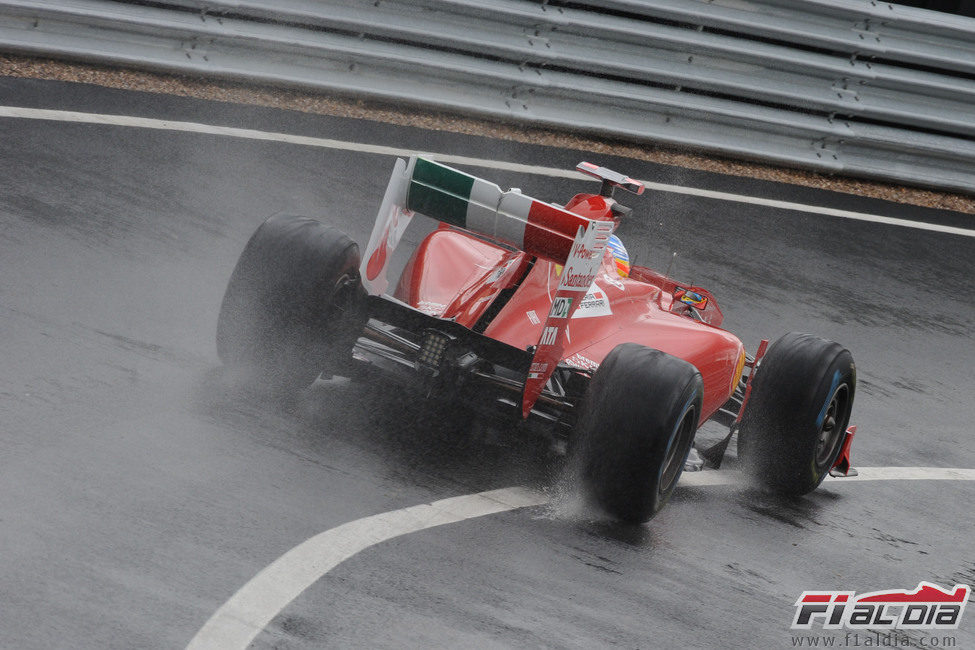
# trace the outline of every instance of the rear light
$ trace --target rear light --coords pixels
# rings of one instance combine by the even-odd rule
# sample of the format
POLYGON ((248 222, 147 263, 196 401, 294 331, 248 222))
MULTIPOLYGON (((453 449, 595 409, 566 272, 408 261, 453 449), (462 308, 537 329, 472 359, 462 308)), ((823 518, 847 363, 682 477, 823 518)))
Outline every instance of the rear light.
POLYGON ((421 365, 433 369, 439 368, 450 340, 449 336, 435 330, 426 330, 423 334, 420 350, 418 351, 417 362, 421 365))

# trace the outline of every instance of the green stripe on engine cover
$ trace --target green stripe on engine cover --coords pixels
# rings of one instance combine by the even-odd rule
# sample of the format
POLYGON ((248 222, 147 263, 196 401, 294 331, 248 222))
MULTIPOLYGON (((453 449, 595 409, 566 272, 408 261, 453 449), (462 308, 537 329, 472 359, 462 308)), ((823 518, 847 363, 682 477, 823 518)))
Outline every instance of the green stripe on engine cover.
POLYGON ((437 163, 418 157, 416 160, 407 196, 407 208, 437 220, 466 229, 466 223, 470 193, 476 179, 472 176, 437 163))

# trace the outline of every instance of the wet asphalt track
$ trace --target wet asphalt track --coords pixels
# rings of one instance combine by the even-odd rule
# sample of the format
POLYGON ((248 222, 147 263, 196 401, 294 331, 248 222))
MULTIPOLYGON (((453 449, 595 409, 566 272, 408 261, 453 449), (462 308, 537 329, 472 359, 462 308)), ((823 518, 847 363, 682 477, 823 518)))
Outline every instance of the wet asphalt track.
MULTIPOLYGON (((361 517, 446 497, 513 485, 544 485, 548 464, 540 450, 509 435, 484 441, 430 414, 409 415, 390 391, 318 386, 290 414, 236 390, 222 375, 212 343, 219 301, 238 252, 261 219, 276 211, 318 215, 364 243, 393 161, 389 157, 196 135, 2 118, 0 127, 0 648, 181 648, 230 595, 279 555, 316 533, 361 517)), ((786 502, 735 487, 683 488, 655 521, 634 529, 538 508, 515 511, 412 534, 369 549, 339 566, 284 610, 256 640, 255 647, 539 647, 791 647, 792 604, 803 589, 908 589, 922 581, 975 583, 972 482, 831 483, 806 498, 786 502)), ((670 194, 652 193, 628 201, 637 210, 620 233, 638 262, 662 265, 678 250, 677 275, 712 289, 724 307, 727 325, 753 350, 758 340, 798 329, 837 339, 851 348, 859 367, 854 464, 975 468, 974 239, 670 194)), ((376 143, 568 168, 584 154, 371 123, 64 84, 0 78, 0 104, 159 117, 376 143)), ((641 178, 970 227, 973 217, 599 156, 595 161, 641 178)), ((566 200, 578 183, 482 170, 483 175, 549 200, 566 200)), ((975 613, 970 612, 955 635, 958 647, 975 647, 975 613)))

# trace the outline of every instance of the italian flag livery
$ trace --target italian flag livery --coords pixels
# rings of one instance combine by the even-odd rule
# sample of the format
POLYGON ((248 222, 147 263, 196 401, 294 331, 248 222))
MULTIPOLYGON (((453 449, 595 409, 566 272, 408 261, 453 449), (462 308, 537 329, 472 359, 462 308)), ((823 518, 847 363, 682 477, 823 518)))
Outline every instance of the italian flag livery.
POLYGON ((382 294, 389 285, 385 275, 388 258, 415 212, 445 223, 492 238, 533 255, 563 263, 570 255, 575 237, 580 228, 586 228, 591 221, 553 205, 525 196, 516 190, 502 191, 498 185, 424 158, 413 156, 408 163, 398 160, 364 256, 361 271, 364 286, 372 294, 382 294))
POLYGON ((588 226, 588 220, 558 207, 526 196, 517 191, 502 192, 499 186, 443 165, 421 158, 416 158, 407 199, 407 208, 443 222, 497 239, 537 256, 562 262, 568 257, 577 229, 588 226))

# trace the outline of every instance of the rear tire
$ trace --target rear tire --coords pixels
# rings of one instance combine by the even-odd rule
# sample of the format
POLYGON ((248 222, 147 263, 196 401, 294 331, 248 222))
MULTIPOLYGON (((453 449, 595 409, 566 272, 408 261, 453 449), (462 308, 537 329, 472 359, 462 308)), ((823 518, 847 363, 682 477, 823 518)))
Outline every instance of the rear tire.
POLYGON ((365 320, 364 292, 358 273, 360 259, 358 245, 339 231, 307 217, 277 215, 266 220, 250 238, 230 278, 218 319, 216 338, 218 356, 226 366, 244 369, 266 388, 274 392, 295 390, 310 384, 321 372, 349 358, 353 344, 365 320))
POLYGON ((609 515, 626 522, 641 523, 650 519, 664 506, 673 492, 682 471, 696 432, 702 407, 703 384, 699 371, 687 362, 657 350, 633 343, 625 343, 614 348, 601 364, 593 377, 580 409, 580 415, 571 437, 569 466, 576 471, 584 489, 609 515))
POLYGON ((856 370, 851 353, 837 343, 811 335, 792 332, 778 339, 769 349, 756 372, 749 401, 745 408, 739 432, 738 452, 743 470, 761 485, 781 494, 802 495, 815 489, 822 481, 840 453, 851 414, 856 384, 856 370))

